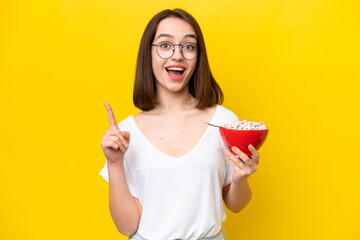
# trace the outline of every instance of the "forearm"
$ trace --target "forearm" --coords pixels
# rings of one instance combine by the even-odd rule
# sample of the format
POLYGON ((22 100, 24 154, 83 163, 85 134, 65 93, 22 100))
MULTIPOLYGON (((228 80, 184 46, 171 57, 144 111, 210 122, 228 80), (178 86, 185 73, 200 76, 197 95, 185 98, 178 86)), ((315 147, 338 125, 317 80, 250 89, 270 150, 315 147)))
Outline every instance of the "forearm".
POLYGON ((124 171, 123 162, 115 164, 108 164, 109 180, 109 202, 110 212, 113 220, 119 232, 125 235, 129 236, 135 233, 138 227, 140 220, 140 215, 138 207, 134 198, 130 193, 127 185, 124 171))
POLYGON ((245 180, 241 182, 233 182, 230 184, 230 188, 224 193, 224 201, 228 209, 236 213, 241 211, 249 202, 251 198, 252 194, 250 187, 247 180, 245 180))

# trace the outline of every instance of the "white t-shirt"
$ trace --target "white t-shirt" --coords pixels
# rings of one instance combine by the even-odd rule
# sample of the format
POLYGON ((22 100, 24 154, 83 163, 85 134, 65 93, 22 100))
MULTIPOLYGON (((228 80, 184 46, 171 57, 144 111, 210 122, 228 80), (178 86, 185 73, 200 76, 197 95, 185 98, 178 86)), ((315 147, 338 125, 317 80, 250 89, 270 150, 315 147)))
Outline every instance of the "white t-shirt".
MULTIPOLYGON (((127 183, 130 193, 139 200, 142 205, 143 209, 138 231, 143 238, 152 240, 197 239, 216 235, 220 230, 223 222, 226 218, 222 195, 223 187, 231 183, 233 169, 225 157, 223 152, 224 146, 218 128, 209 126, 199 142, 187 153, 180 157, 172 157, 160 151, 144 136, 134 121, 132 115, 118 124, 120 129, 131 133, 130 143, 124 159, 124 166, 127 183)), ((238 121, 237 115, 218 104, 211 122, 215 124, 223 124, 238 121)), ((105 180, 109 182, 106 162, 100 174, 105 180)))

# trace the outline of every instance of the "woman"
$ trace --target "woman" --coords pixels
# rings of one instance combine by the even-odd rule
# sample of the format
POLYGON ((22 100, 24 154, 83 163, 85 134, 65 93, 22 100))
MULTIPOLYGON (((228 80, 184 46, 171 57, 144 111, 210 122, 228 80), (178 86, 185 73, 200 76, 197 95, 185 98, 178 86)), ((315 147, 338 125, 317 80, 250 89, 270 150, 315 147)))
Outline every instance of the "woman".
POLYGON ((238 121, 236 115, 220 105, 223 98, 221 90, 210 72, 203 36, 195 19, 188 13, 180 9, 162 11, 153 17, 145 29, 140 45, 134 89, 134 105, 144 112, 129 117, 117 124, 113 113, 109 104, 105 103, 108 113, 111 129, 105 132, 101 145, 107 160, 100 174, 109 182, 109 197, 110 211, 114 222, 119 231, 133 239, 167 240, 172 239, 223 239, 222 224, 226 217, 223 202, 232 212, 238 212, 250 202, 251 194, 247 179, 256 169, 260 156, 254 147, 248 146, 253 155, 251 159, 237 148, 232 149, 238 156, 233 155, 224 147, 217 128, 209 127, 204 122, 220 124, 238 121))

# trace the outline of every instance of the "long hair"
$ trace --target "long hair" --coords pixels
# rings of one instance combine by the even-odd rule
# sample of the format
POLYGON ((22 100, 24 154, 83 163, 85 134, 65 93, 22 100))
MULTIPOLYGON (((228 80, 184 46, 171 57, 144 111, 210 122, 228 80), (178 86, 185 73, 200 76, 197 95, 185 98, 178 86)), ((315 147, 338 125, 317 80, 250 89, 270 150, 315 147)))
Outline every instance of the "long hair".
POLYGON ((154 40, 159 22, 164 19, 170 17, 174 17, 179 18, 189 23, 195 31, 199 48, 196 67, 188 85, 190 94, 198 101, 196 107, 199 109, 204 109, 212 106, 216 104, 222 104, 223 100, 223 94, 219 86, 211 73, 206 51, 205 44, 202 32, 196 20, 187 12, 181 9, 176 9, 172 10, 168 9, 157 13, 150 21, 146 27, 141 40, 138 54, 133 95, 133 102, 136 107, 144 111, 148 111, 154 108, 158 104, 156 100, 156 80, 152 68, 151 49, 151 45, 154 40))

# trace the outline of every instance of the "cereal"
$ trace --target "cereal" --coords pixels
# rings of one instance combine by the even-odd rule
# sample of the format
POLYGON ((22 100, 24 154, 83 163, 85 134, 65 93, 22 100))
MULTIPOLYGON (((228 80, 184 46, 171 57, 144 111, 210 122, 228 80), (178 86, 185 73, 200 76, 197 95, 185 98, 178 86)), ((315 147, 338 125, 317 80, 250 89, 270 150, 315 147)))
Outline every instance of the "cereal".
POLYGON ((242 120, 244 121, 240 121, 226 124, 223 125, 224 128, 242 130, 263 130, 267 129, 264 123, 260 122, 251 122, 246 120, 242 120))

